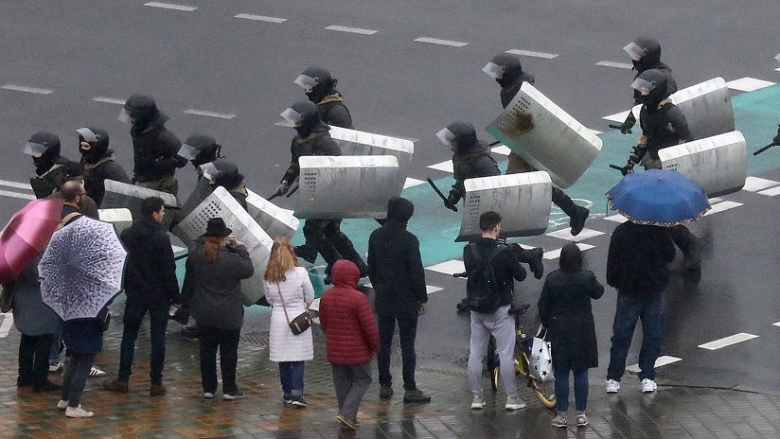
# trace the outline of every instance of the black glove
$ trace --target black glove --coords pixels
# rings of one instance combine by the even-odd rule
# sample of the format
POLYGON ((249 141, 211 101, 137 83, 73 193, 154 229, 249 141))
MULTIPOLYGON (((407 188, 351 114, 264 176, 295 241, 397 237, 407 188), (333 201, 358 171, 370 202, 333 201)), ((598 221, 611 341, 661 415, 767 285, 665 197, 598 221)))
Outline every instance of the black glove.
POLYGON ((460 195, 459 197, 456 193, 451 192, 448 197, 446 201, 444 201, 444 206, 451 210, 457 211, 456 206, 460 199, 460 195))
POLYGON ((276 194, 280 196, 286 194, 288 191, 290 186, 288 182, 284 180, 278 185, 276 194))
POLYGON ((634 113, 630 111, 625 121, 621 124, 619 128, 622 134, 631 134, 631 130, 634 125, 636 124, 636 120, 633 114, 634 113))
POLYGON ((778 145, 780 145, 780 127, 779 125, 777 134, 773 139, 773 144, 778 145))
POLYGON ((632 172, 635 165, 636 164, 631 161, 630 161, 622 168, 621 169, 621 173, 624 177, 625 176, 632 172))
POLYGON ((190 313, 189 308, 181 307, 171 316, 171 319, 183 325, 187 325, 190 317, 190 313))

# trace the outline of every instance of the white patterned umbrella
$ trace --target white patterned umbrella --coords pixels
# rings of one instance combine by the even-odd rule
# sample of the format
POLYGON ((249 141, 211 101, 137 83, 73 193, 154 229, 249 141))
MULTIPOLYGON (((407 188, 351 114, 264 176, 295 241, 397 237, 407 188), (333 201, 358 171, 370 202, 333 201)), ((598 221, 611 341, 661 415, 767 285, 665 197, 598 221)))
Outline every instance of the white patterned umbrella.
POLYGON ((39 268, 43 301, 50 307, 64 320, 96 317, 101 309, 121 290, 124 267, 127 254, 111 224, 85 217, 80 217, 54 234, 40 261, 39 268))

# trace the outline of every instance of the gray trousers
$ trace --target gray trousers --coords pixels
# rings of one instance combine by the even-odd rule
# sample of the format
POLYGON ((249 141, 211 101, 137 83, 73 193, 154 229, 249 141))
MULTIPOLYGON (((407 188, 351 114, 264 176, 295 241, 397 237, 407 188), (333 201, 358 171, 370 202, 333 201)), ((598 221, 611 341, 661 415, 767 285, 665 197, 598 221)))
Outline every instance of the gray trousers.
POLYGON ((356 420, 358 409, 364 395, 368 389, 372 380, 370 362, 358 364, 332 364, 332 373, 335 390, 338 402, 339 414, 350 420, 356 420))
POLYGON ((508 397, 518 396, 514 366, 514 351, 516 334, 513 317, 508 314, 510 306, 506 305, 499 308, 496 312, 488 314, 471 311, 471 325, 470 352, 468 362, 468 370, 469 382, 472 392, 476 396, 482 396, 483 392, 482 382, 483 360, 491 333, 495 337, 500 363, 499 373, 508 397))

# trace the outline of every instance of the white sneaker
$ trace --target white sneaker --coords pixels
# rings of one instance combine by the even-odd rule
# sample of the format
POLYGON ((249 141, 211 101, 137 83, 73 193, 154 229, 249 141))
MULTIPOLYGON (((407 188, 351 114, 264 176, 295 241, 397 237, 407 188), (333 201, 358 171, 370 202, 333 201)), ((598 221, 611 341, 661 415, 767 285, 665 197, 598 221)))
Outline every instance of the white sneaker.
POLYGON ((518 410, 522 409, 526 407, 526 403, 518 396, 514 396, 512 397, 508 397, 505 407, 505 410, 511 411, 518 410))
POLYGON ((60 400, 57 404, 57 408, 61 410, 65 410, 68 406, 68 401, 64 400, 60 400))
POLYGON ((653 380, 646 378, 641 381, 642 387, 642 392, 645 393, 651 393, 656 391, 657 389, 657 385, 654 380, 653 380))
POLYGON ((98 368, 93 366, 90 371, 89 376, 90 377, 100 377, 105 376, 108 374, 106 372, 98 368))
POLYGON ((71 418, 85 418, 94 416, 94 412, 84 410, 81 406, 75 408, 67 407, 65 411, 65 416, 71 418))
POLYGON ((616 393, 618 392, 620 388, 620 384, 619 382, 612 379, 608 379, 606 382, 606 392, 609 393, 616 393))
POLYGON ((213 399, 215 398, 215 394, 211 392, 204 392, 203 397, 206 399, 213 399))
POLYGON ((483 397, 481 396, 476 396, 476 394, 473 398, 471 405, 471 409, 478 410, 482 409, 485 407, 486 403, 483 397))

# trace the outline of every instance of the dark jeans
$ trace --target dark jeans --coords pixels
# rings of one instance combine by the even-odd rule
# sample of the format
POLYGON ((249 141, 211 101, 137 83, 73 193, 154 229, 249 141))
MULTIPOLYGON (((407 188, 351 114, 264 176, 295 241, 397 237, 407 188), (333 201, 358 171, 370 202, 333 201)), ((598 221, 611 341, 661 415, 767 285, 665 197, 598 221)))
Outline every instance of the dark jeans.
POLYGON ((200 348, 200 362, 203 388, 204 392, 216 393, 218 385, 216 363, 216 355, 219 348, 223 387, 223 394, 235 394, 238 390, 236 383, 237 353, 240 334, 240 329, 224 329, 198 324, 200 348))
POLYGON ((77 354, 71 353, 65 369, 61 393, 61 399, 67 401, 69 407, 75 408, 79 406, 82 394, 88 377, 94 362, 96 354, 77 354))
POLYGON ((54 334, 46 334, 34 336, 22 334, 19 346, 18 367, 18 383, 21 385, 31 385, 34 387, 39 387, 45 385, 48 380, 49 353, 54 339, 54 334))
POLYGON ((64 346, 62 340, 61 322, 57 324, 57 328, 53 334, 52 342, 49 353, 49 364, 54 364, 59 362, 62 351, 64 346))
POLYGON ((292 361, 290 362, 279 362, 280 379, 285 399, 289 397, 303 396, 305 363, 304 361, 292 361))
POLYGON ((654 364, 659 355, 663 336, 664 302, 663 291, 638 297, 630 296, 619 291, 615 316, 613 324, 613 334, 607 378, 619 381, 624 373, 626 360, 637 320, 641 319, 643 334, 643 338, 639 356, 640 380, 647 378, 653 380, 655 379, 654 364))
POLYGON ((123 319, 124 328, 122 337, 118 378, 123 381, 127 381, 131 373, 134 358, 135 344, 145 314, 149 311, 150 321, 151 354, 150 361, 150 376, 152 384, 162 384, 162 373, 166 354, 165 338, 168 321, 168 305, 150 307, 127 300, 123 319))
MULTIPOLYGON (((588 368, 573 370, 574 380, 575 406, 578 413, 584 413, 587 407, 588 393, 589 389, 588 368)), ((560 413, 564 413, 568 411, 569 403, 569 370, 562 370, 560 371, 556 369, 554 373, 555 379, 556 410, 560 413)))
POLYGON ((378 327, 381 346, 377 358, 380 385, 385 386, 392 386, 392 377, 390 370, 391 349, 396 319, 398 323, 402 359, 402 372, 404 385, 404 389, 408 390, 412 390, 416 389, 415 373, 416 363, 415 341, 416 337, 418 317, 406 318, 378 317, 378 327))

